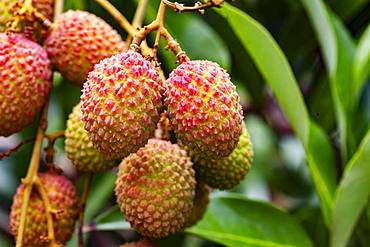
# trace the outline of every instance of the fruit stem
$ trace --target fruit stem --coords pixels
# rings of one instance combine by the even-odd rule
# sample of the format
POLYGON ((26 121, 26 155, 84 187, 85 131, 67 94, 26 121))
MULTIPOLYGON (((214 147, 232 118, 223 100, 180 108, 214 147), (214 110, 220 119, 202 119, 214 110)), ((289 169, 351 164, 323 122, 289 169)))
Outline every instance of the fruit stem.
POLYGON ((35 142, 31 159, 26 177, 22 181, 25 187, 23 197, 20 217, 20 221, 17 232, 16 247, 21 247, 22 245, 23 237, 25 228, 26 218, 27 211, 30 197, 33 186, 39 176, 37 174, 40 162, 40 157, 42 149, 42 143, 44 136, 46 128, 48 108, 48 100, 44 107, 42 112, 35 142))
POLYGON ((57 245, 56 242, 54 230, 54 225, 52 215, 54 212, 54 211, 51 206, 48 196, 43 186, 39 177, 37 177, 35 183, 36 188, 44 204, 44 205, 47 221, 48 236, 49 246, 55 246, 57 245))
POLYGON ((156 19, 151 23, 149 25, 145 26, 138 31, 135 35, 132 42, 130 48, 136 51, 138 51, 143 40, 145 40, 146 36, 153 31, 156 30, 158 31, 155 41, 153 49, 155 59, 157 59, 157 51, 159 47, 160 36, 163 36, 166 40, 168 44, 167 46, 175 55, 179 63, 182 63, 189 60, 188 56, 186 54, 182 49, 178 42, 175 40, 164 26, 164 18, 167 5, 162 1, 161 1, 156 19))
POLYGON ((84 221, 84 216, 86 205, 88 194, 93 178, 93 173, 89 173, 87 178, 85 181, 82 197, 80 204, 79 219, 78 238, 79 247, 84 247, 83 231, 84 221))
MULTIPOLYGON (((137 31, 128 21, 124 15, 119 12, 109 1, 105 0, 94 0, 103 7, 119 24, 129 35, 133 37, 136 33, 137 31)), ((147 44, 143 43, 142 42, 141 47, 142 51, 144 55, 151 56, 152 58, 153 54, 153 53, 152 49, 147 46, 147 44)), ((162 71, 160 71, 161 76, 164 81, 165 79, 164 75, 162 71)), ((128 43, 125 44, 129 45, 128 43)))
POLYGON ((158 21, 159 25, 155 40, 153 48, 154 58, 157 59, 157 55, 159 47, 160 40, 161 34, 160 30, 163 28, 164 24, 164 20, 166 8, 166 5, 161 1, 157 15, 156 20, 158 21))
POLYGON ((106 11, 110 13, 110 14, 120 25, 123 29, 129 33, 129 35, 134 35, 136 31, 135 29, 126 18, 126 17, 119 12, 109 1, 105 0, 95 0, 98 4, 102 6, 106 11))
POLYGON ((50 134, 46 134, 46 136, 48 140, 48 144, 46 148, 45 147, 46 156, 45 158, 47 165, 53 164, 54 162, 54 157, 55 153, 54 144, 57 139, 65 136, 65 131, 63 130, 61 131, 57 131, 50 134))
MULTIPOLYGON (((147 6, 148 0, 140 0, 137 7, 132 23, 132 27, 138 30, 141 28, 143 20, 144 20, 145 12, 145 10, 147 6)), ((133 36, 134 35, 129 34, 126 40, 126 44, 130 44, 132 40, 133 36)))
POLYGON ((64 0, 55 0, 54 5, 54 20, 56 20, 59 16, 59 15, 63 13, 64 7, 64 0))
POLYGON ((221 7, 222 3, 223 5, 224 0, 209 0, 205 2, 207 3, 203 3, 199 1, 197 2, 192 6, 185 6, 184 4, 176 2, 172 2, 168 0, 163 0, 164 3, 169 7, 175 11, 180 13, 185 12, 190 12, 195 11, 199 13, 200 14, 204 14, 205 9, 211 8, 214 7, 221 7))
POLYGON ((167 48, 171 50, 176 57, 179 63, 182 63, 190 60, 185 51, 183 51, 180 45, 172 36, 165 27, 162 27, 160 31, 162 36, 167 40, 167 48))
POLYGON ((24 15, 27 13, 29 14, 33 12, 34 9, 32 4, 32 0, 25 0, 23 4, 22 5, 21 9, 17 12, 12 23, 11 22, 10 31, 15 31, 23 15, 24 15))

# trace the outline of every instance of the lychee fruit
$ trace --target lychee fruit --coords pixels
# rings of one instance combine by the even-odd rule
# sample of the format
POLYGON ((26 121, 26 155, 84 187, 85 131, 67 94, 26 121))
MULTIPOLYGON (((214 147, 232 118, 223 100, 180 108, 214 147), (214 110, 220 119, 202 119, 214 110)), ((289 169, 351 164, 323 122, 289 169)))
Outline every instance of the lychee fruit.
POLYGON ((209 202, 209 197, 211 192, 211 188, 202 182, 201 181, 197 181, 196 188, 196 192, 191 213, 187 221, 186 226, 190 227, 194 225, 203 218, 204 215, 207 209, 209 202))
POLYGON ((103 60, 95 66, 94 70, 90 72, 87 82, 84 84, 83 93, 81 97, 81 103, 82 117, 85 129, 89 132, 89 137, 96 149, 110 159, 120 159, 125 157, 143 147, 153 135, 160 117, 160 112, 162 107, 161 96, 163 92, 163 84, 158 72, 155 67, 140 54, 132 51, 128 51, 103 60))
POLYGON ((118 177, 116 183, 115 192, 119 206, 126 219, 142 236, 150 238, 160 238, 176 232, 184 228, 192 210, 195 193, 195 173, 192 167, 192 163, 184 150, 177 145, 164 140, 150 139, 147 145, 123 160, 119 167, 118 177))
MULTIPOLYGON (((5 31, 8 22, 18 9, 16 5, 18 3, 22 3, 25 1, 23 0, 1 0, 0 3, 0 30, 1 32, 5 31)), ((52 20, 53 16, 54 6, 54 0, 33 0, 32 2, 32 6, 37 9, 37 11, 47 18, 47 19, 52 20)))
POLYGON ((78 11, 70 10, 60 15, 56 21, 50 33, 45 42, 46 49, 55 68, 60 71, 62 76, 74 84, 80 86, 86 81, 88 73, 93 69, 94 65, 104 58, 109 57, 122 51, 124 47, 124 43, 118 32, 102 19, 90 13, 83 11, 78 11))
POLYGON ((141 240, 139 241, 138 241, 127 243, 119 246, 122 247, 154 247, 158 246, 153 242, 148 240, 141 240))
POLYGON ((252 143, 250 137, 246 128, 244 124, 243 125, 242 134, 241 134, 239 142, 236 148, 228 157, 221 159, 215 159, 209 158, 207 159, 194 157, 193 159, 197 173, 202 181, 209 185, 210 187, 219 189, 224 190, 230 189, 237 185, 244 179, 251 167, 253 160, 253 152, 252 143))
POLYGON ((171 73, 167 81, 165 96, 165 103, 168 109, 168 114, 172 125, 180 145, 186 146, 191 149, 193 154, 208 157, 220 158, 229 156, 236 146, 240 136, 243 116, 238 94, 237 95, 236 88, 230 80, 228 73, 217 64, 209 61, 200 60, 184 62, 173 71, 171 73))
MULTIPOLYGON (((55 237, 57 242, 64 245, 68 242, 72 235, 76 218, 78 214, 78 199, 76 190, 73 184, 64 176, 50 173, 40 173, 39 177, 51 205, 52 210, 54 211, 53 218, 54 229, 55 237)), ((47 224, 47 220, 44 202, 35 188, 33 188, 30 199, 26 215, 26 220, 23 239, 23 246, 37 246, 44 247, 49 246, 45 241, 48 235, 47 224)), ((11 230, 16 238, 19 224, 25 186, 23 183, 18 188, 13 200, 13 204, 11 208, 10 220, 11 230)))
POLYGON ((99 172, 106 171, 111 169, 119 163, 116 161, 108 160, 93 147, 93 145, 88 136, 88 132, 84 129, 84 125, 81 116, 80 103, 74 107, 67 121, 67 127, 65 133, 66 138, 65 141, 65 149, 67 156, 73 163, 77 170, 87 172, 99 172))
POLYGON ((9 36, 4 33, 0 33, 0 136, 8 136, 21 130, 32 122, 46 101, 51 87, 51 78, 52 74, 50 62, 44 49, 36 43, 27 39, 19 34, 10 34, 9 36))

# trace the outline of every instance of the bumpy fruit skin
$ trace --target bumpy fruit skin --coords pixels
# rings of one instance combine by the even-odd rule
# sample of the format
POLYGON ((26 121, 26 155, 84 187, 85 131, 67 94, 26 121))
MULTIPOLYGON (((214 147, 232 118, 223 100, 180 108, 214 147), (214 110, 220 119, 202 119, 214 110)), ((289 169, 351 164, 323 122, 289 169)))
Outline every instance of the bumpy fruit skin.
POLYGON ((211 188, 205 184, 199 181, 197 181, 196 188, 196 194, 194 200, 194 204, 190 215, 185 226, 190 227, 194 225, 203 218, 204 215, 207 209, 209 202, 209 196, 211 192, 211 188))
POLYGON ((44 49, 36 43, 29 40, 18 34, 12 34, 8 36, 4 33, 0 33, 0 136, 8 136, 21 130, 32 122, 43 106, 50 90, 51 84, 51 76, 52 74, 50 62, 44 49))
POLYGON ((142 56, 138 53, 132 51, 128 51, 103 60, 95 66, 94 70, 90 72, 87 82, 84 84, 83 93, 81 97, 82 104, 81 109, 85 128, 89 133, 89 138, 98 150, 109 159, 120 159, 125 157, 143 147, 154 134, 155 129, 160 117, 160 111, 162 107, 161 96, 163 92, 163 84, 158 72, 154 66, 142 56))
POLYGON ((108 160, 95 149, 93 145, 88 136, 88 132, 84 129, 84 125, 81 116, 80 103, 74 107, 67 121, 67 127, 65 133, 66 138, 65 141, 65 150, 69 159, 72 161, 77 170, 88 172, 100 172, 109 170, 119 164, 113 160, 108 160))
POLYGON ((132 242, 121 245, 120 247, 154 247, 158 246, 153 242, 150 242, 146 240, 139 240, 141 241, 132 242))
MULTIPOLYGON (((54 228, 56 241, 61 244, 66 244, 71 237, 74 230, 75 221, 78 214, 78 199, 76 190, 72 183, 67 178, 63 176, 50 173, 40 173, 39 176, 44 189, 45 190, 52 208, 59 211, 53 218, 54 228)), ((47 237, 47 221, 44 204, 36 190, 34 189, 31 194, 26 216, 26 222, 23 240, 23 246, 41 246, 48 246, 42 239, 47 237)), ((25 186, 22 183, 18 188, 13 200, 13 204, 11 208, 10 223, 13 234, 16 237, 19 224, 25 186)))
MULTIPOLYGON (((0 3, 0 30, 1 32, 5 31, 7 22, 8 22, 16 10, 15 5, 18 2, 24 2, 21 0, 1 0, 0 3)), ((31 5, 36 8, 38 12, 45 16, 47 19, 52 20, 53 16, 54 4, 54 0, 33 0, 31 5)))
POLYGON ((147 145, 139 150, 137 153, 132 154, 123 160, 120 166, 115 191, 118 204, 127 221, 143 236, 151 238, 161 238, 180 230, 184 227, 193 206, 193 201, 195 194, 195 173, 192 167, 192 163, 184 150, 177 145, 166 141, 154 139, 150 139, 147 145))
POLYGON ((45 46, 55 68, 61 72, 62 76, 70 81, 74 84, 80 86, 85 82, 88 74, 100 60, 118 53, 124 48, 124 43, 118 33, 107 23, 102 19, 90 13, 83 11, 74 11, 70 10, 59 16, 52 31, 45 41, 45 46))
POLYGON ((165 103, 168 108, 168 112, 170 120, 178 139, 178 143, 191 149, 193 154, 208 157, 226 157, 233 151, 237 144, 241 132, 242 118, 242 110, 236 88, 230 80, 229 75, 217 64, 209 61, 197 60, 183 63, 174 70, 170 75, 167 81, 167 86, 165 94, 165 103))
POLYGON ((219 160, 201 159, 194 158, 195 168, 201 180, 213 188, 224 190, 231 189, 242 181, 250 169, 253 161, 253 150, 251 141, 247 129, 243 123, 243 128, 241 136, 238 144, 236 148, 231 154, 230 156, 219 160))

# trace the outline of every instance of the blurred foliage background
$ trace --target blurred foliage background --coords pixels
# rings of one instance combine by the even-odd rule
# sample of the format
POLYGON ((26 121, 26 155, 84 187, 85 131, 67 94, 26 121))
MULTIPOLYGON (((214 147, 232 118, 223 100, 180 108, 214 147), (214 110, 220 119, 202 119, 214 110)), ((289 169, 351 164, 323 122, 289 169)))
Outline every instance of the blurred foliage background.
MULTIPOLYGON (((229 71, 241 97, 246 122, 254 145, 255 159, 252 169, 244 181, 232 191, 244 198, 260 201, 265 201, 285 210, 296 224, 300 224, 315 246, 328 246, 330 237, 329 230, 320 210, 320 201, 307 165, 307 160, 304 147, 294 134, 291 127, 273 94, 246 49, 227 21, 214 10, 207 10, 203 17, 193 13, 178 14, 168 9, 166 16, 166 22, 169 30, 177 39, 192 59, 208 59, 216 62, 229 71)), ((230 3, 261 23, 272 35, 287 57, 301 90, 311 118, 329 135, 331 144, 334 148, 337 167, 335 171, 340 179, 343 173, 340 133, 336 117, 336 108, 331 91, 330 78, 322 50, 313 26, 302 3, 307 1, 285 0, 237 0, 230 3)), ((113 246, 139 238, 133 231, 125 230, 127 226, 115 205, 114 188, 115 176, 114 172, 95 175, 87 206, 86 223, 90 226, 99 226, 88 235, 88 246, 113 246)), ((0 161, 0 246, 13 246, 13 240, 9 230, 8 217, 13 196, 21 178, 25 176, 33 145, 28 144, 11 157, 0 161)), ((370 22, 370 0, 326 0, 324 2, 348 30, 355 43, 359 40, 370 22)), ((73 106, 79 101, 80 89, 72 86, 55 73, 54 84, 49 115, 48 132, 64 129, 66 120, 73 106)), ((367 130, 370 120, 370 87, 366 83, 356 110, 353 147, 356 148, 367 130)), ((85 9, 103 18, 118 30, 124 38, 127 35, 104 9, 91 0, 65 0, 65 9, 85 9)), ((160 246, 220 246, 190 234, 182 233, 159 241, 160 246)), ((350 246, 369 246, 370 240, 369 218, 363 215, 358 222, 350 240, 350 246)), ((74 171, 63 150, 63 140, 58 140, 56 162, 77 185, 80 190, 85 176, 74 171)), ((36 126, 30 126, 21 133, 7 138, 0 138, 0 152, 7 150, 23 139, 35 136, 36 126)), ((130 21, 134 14, 137 0, 110 0, 130 21)), ((176 65, 173 55, 161 48, 160 57, 164 71, 167 75, 176 65)), ((146 15, 146 23, 154 19, 159 1, 150 0, 146 15)), ((229 218, 228 211, 220 211, 219 218, 229 218)), ((249 224, 260 224, 258 216, 255 223, 250 219, 249 224)), ((75 237, 69 246, 76 246, 75 237)), ((215 199, 218 194, 226 192, 214 191, 215 199)), ((283 221, 280 226, 277 221, 275 227, 284 227, 283 221)), ((250 208, 252 213, 259 208, 250 208)), ((195 1, 181 1, 190 4, 195 1)), ((352 65, 347 63, 342 69, 352 65)), ((248 228, 247 224, 238 227, 248 228)), ((240 26, 240 31, 247 27, 240 26)), ((211 220, 208 215, 205 220, 211 220)))

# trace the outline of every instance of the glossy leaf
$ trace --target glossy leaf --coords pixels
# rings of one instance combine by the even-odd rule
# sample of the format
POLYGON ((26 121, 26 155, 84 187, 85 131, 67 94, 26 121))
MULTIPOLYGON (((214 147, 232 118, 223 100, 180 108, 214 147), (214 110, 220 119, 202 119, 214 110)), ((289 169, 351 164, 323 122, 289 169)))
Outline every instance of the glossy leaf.
POLYGON ((308 246, 313 246, 310 240, 303 229, 291 216, 267 203, 249 200, 242 197, 236 194, 229 194, 227 195, 219 196, 212 199, 204 218, 193 227, 186 230, 186 232, 198 235, 212 241, 228 246, 238 247, 253 246, 274 246, 278 247, 297 246, 303 247, 308 246))
POLYGON ((369 24, 364 33, 360 39, 359 42, 354 61, 354 77, 355 93, 357 99, 361 92, 361 91, 364 86, 366 81, 368 78, 370 74, 370 26, 369 24))
POLYGON ((328 138, 325 133, 316 125, 309 118, 305 104, 296 80, 289 64, 286 58, 278 45, 271 35, 262 25, 245 13, 229 4, 225 4, 218 12, 227 20, 254 61, 263 77, 275 95, 287 118, 293 129, 300 140, 304 145, 311 174, 322 203, 322 208, 327 224, 329 221, 332 204, 336 178, 334 153, 328 138))
POLYGON ((332 237, 331 246, 338 247, 346 246, 353 230, 362 212, 366 207, 370 194, 370 129, 364 138, 360 146, 355 154, 348 164, 343 177, 336 193, 335 201, 333 210, 332 237))
POLYGON ((353 105, 354 97, 352 79, 352 70, 348 68, 348 64, 351 64, 354 56, 354 43, 348 31, 339 18, 326 7, 324 2, 320 0, 301 0, 307 12, 317 36, 321 49, 330 80, 331 93, 333 98, 336 111, 337 122, 340 132, 340 139, 342 150, 342 156, 344 161, 346 161, 351 152, 351 143, 347 143, 352 139, 350 136, 350 113, 353 105))

